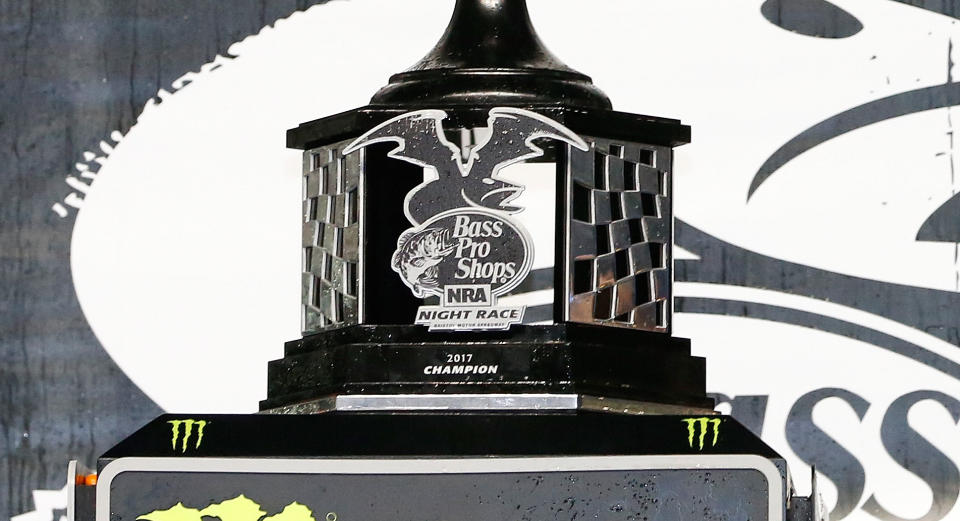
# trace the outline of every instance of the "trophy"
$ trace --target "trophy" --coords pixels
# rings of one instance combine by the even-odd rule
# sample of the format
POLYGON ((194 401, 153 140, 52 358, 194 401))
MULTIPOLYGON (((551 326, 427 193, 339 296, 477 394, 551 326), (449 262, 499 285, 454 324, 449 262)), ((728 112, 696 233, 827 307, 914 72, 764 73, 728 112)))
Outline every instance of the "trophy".
POLYGON ((588 77, 569 68, 547 51, 533 30, 524 0, 457 0, 450 26, 434 49, 411 69, 393 76, 367 106, 301 124, 287 133, 287 146, 303 150, 302 338, 285 343, 284 357, 268 364, 268 393, 257 415, 162 415, 100 457, 96 474, 71 467, 71 520, 201 521, 206 516, 228 521, 530 520, 590 518, 629 521, 687 519, 822 520, 817 495, 797 497, 784 459, 731 417, 716 414, 705 392, 705 360, 690 355, 690 341, 672 336, 672 149, 690 141, 690 128, 677 120, 619 112, 588 77))
POLYGON ((689 141, 690 128, 675 120, 615 112, 608 98, 584 75, 569 69, 541 45, 522 1, 457 2, 451 23, 435 49, 409 70, 393 76, 367 106, 303 124, 287 133, 288 146, 304 150, 302 339, 285 344, 285 357, 269 365, 268 397, 260 407, 270 412, 395 409, 523 410, 584 409, 705 414, 713 410, 704 388, 704 360, 690 356, 689 341, 671 336, 672 148, 689 141))

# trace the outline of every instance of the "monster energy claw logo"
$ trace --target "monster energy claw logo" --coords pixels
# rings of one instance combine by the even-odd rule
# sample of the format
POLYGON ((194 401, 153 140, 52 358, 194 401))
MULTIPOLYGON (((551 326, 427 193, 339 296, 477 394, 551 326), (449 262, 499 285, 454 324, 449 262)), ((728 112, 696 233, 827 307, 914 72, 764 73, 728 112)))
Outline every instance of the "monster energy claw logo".
POLYGON ((194 431, 194 426, 197 426, 194 449, 199 449, 201 445, 204 434, 204 429, 210 422, 204 420, 184 419, 182 420, 173 420, 166 422, 171 424, 172 432, 172 436, 171 440, 172 450, 177 451, 177 443, 180 439, 180 428, 182 424, 184 428, 180 449, 181 453, 185 453, 189 445, 191 437, 194 431))
POLYGON ((712 437, 710 446, 716 446, 719 435, 720 425, 722 420, 718 418, 701 417, 699 418, 688 418, 681 420, 687 425, 688 443, 692 449, 695 445, 695 437, 697 438, 699 450, 704 450, 705 444, 708 431, 712 426, 712 437), (699 430, 699 436, 696 435, 699 430))

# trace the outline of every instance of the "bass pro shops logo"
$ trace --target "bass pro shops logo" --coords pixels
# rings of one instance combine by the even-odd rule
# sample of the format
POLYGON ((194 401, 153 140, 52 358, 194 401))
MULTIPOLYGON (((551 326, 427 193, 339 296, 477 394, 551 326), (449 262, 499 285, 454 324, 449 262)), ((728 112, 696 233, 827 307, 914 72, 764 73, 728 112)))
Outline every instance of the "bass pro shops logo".
POLYGON ((696 448, 701 451, 707 446, 713 447, 717 444, 720 433, 720 428, 722 420, 720 418, 698 417, 700 418, 686 418, 681 421, 686 424, 687 436, 687 440, 690 448, 696 448))
POLYGON ((589 149, 584 141, 559 123, 536 113, 520 109, 500 107, 489 110, 487 137, 466 152, 446 139, 442 123, 448 114, 440 110, 422 110, 407 113, 384 122, 345 147, 344 155, 374 143, 392 141, 399 144, 387 155, 435 171, 435 177, 425 176, 426 180, 411 190, 405 198, 405 215, 413 226, 400 235, 390 265, 417 298, 439 297, 440 305, 420 305, 414 323, 428 326, 432 330, 504 330, 522 321, 525 306, 497 306, 497 298, 506 294, 520 284, 530 271, 533 259, 533 243, 526 230, 508 216, 524 209, 510 204, 525 188, 498 176, 499 171, 506 166, 543 155, 544 151, 532 142, 538 138, 550 138, 565 142, 582 150, 589 149))
POLYGON ((196 450, 200 448, 203 440, 205 428, 210 422, 205 420, 183 419, 181 420, 171 420, 166 423, 171 424, 171 444, 172 450, 185 453, 190 446, 193 441, 192 449, 196 450), (180 443, 178 448, 178 440, 180 443))

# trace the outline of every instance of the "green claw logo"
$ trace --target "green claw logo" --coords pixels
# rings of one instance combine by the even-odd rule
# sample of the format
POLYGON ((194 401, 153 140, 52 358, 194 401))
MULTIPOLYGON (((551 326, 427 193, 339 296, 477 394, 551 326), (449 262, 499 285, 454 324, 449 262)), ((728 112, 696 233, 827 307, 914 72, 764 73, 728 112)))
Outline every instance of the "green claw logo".
POLYGON ((688 439, 688 443, 692 449, 695 445, 695 435, 699 429, 698 446, 701 451, 704 449, 706 437, 710 426, 712 426, 712 437, 711 446, 716 446, 718 440, 721 421, 721 419, 717 418, 702 417, 700 418, 689 418, 681 420, 687 425, 688 439))
POLYGON ((184 431, 181 444, 181 452, 185 453, 188 447, 189 442, 194 430, 195 425, 197 428, 197 434, 194 448, 195 450, 200 448, 204 434, 204 429, 210 422, 204 420, 184 419, 182 420, 173 420, 166 422, 172 425, 172 438, 171 440, 172 450, 177 451, 177 443, 180 438, 180 426, 184 425, 184 431))

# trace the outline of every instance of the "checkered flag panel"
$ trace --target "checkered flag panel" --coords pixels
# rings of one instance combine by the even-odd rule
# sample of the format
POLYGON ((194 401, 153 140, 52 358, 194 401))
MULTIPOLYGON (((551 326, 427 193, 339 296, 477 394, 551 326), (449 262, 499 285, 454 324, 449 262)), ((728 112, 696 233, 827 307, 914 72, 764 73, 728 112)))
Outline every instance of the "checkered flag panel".
POLYGON ((304 153, 303 178, 303 260, 302 329, 305 334, 358 322, 358 286, 360 250, 359 197, 361 166, 358 153, 344 157, 340 153, 345 143, 308 150, 304 153))
POLYGON ((587 152, 568 146, 568 181, 567 266, 566 283, 568 294, 567 321, 625 327, 661 332, 670 332, 671 249, 672 223, 670 192, 671 149, 595 138, 585 138, 591 145, 587 152))

